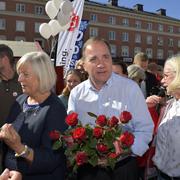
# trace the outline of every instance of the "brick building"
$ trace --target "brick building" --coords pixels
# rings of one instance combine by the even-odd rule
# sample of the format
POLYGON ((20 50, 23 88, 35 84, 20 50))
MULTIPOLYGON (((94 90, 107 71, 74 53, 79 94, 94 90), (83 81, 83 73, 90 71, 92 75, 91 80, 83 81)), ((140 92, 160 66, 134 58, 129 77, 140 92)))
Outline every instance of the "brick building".
MULTIPOLYGON (((134 54, 140 51, 146 52, 150 59, 159 63, 162 64, 166 58, 174 54, 180 53, 180 20, 172 17, 167 17, 165 9, 159 9, 155 12, 148 12, 143 10, 143 4, 136 4, 131 8, 122 7, 121 5, 118 6, 118 0, 110 0, 105 4, 90 1, 86 0, 84 6, 83 19, 89 20, 89 25, 85 35, 85 40, 93 36, 100 36, 106 39, 110 42, 112 55, 115 57, 123 58, 124 61, 131 62, 134 56, 134 54)), ((51 39, 47 40, 43 39, 39 33, 39 26, 41 23, 49 21, 44 9, 47 0, 0 0, 0 40, 8 40, 39 41, 42 46, 46 51, 50 50, 51 39)))

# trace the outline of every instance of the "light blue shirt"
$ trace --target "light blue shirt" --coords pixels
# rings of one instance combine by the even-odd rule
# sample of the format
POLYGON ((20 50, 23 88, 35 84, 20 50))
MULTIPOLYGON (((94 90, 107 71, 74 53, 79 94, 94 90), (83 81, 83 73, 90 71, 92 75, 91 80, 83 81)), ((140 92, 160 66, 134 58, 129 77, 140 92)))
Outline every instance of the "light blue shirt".
POLYGON ((127 129, 134 133, 135 139, 134 143, 132 147, 132 152, 135 154, 140 156, 144 154, 148 148, 148 144, 152 138, 153 127, 153 123, 145 101, 144 97, 140 88, 135 82, 131 80, 112 73, 111 77, 109 79, 105 85, 98 91, 94 88, 89 79, 85 81, 73 88, 70 94, 68 105, 68 113, 73 112, 77 112, 79 115, 79 120, 84 124, 90 124, 95 125, 95 118, 89 116, 86 112, 91 112, 97 115, 105 114, 108 118, 114 116, 119 117, 120 113, 125 110, 131 112, 133 118, 126 126, 127 129))

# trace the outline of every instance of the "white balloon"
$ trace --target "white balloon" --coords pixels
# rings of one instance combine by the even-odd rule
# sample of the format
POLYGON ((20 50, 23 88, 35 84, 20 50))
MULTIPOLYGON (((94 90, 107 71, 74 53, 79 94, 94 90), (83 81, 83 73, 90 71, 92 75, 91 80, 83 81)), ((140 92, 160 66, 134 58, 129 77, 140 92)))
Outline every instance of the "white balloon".
POLYGON ((60 31, 64 31, 69 29, 70 25, 70 23, 69 21, 66 25, 62 26, 60 26, 60 31))
POLYGON ((52 35, 52 36, 56 36, 59 32, 61 27, 60 26, 59 22, 58 21, 53 19, 54 20, 52 20, 48 23, 51 29, 52 35))
POLYGON ((45 10, 47 14, 50 18, 51 19, 55 18, 59 10, 55 7, 52 1, 49 1, 46 3, 45 10))
POLYGON ((71 21, 71 19, 70 15, 67 15, 67 16, 62 13, 62 11, 59 11, 57 15, 57 19, 60 25, 63 26, 64 26, 71 21))
POLYGON ((42 23, 39 28, 39 31, 42 37, 45 37, 43 38, 48 39, 51 35, 52 34, 51 29, 49 25, 49 24, 46 23, 42 23))
POLYGON ((60 6, 60 4, 65 0, 52 0, 53 5, 59 10, 60 6))
POLYGON ((73 6, 72 2, 71 2, 68 0, 64 1, 63 1, 60 6, 60 8, 62 12, 64 15, 68 15, 72 12, 73 8, 73 6))

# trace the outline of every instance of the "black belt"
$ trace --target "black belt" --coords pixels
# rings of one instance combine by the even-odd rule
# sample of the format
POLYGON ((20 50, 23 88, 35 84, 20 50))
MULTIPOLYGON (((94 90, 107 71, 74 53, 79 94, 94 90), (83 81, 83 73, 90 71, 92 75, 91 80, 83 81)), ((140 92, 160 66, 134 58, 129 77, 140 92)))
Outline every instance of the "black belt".
POLYGON ((115 168, 121 167, 122 166, 126 164, 135 158, 136 157, 128 156, 127 158, 123 159, 116 163, 115 168))
POLYGON ((159 171, 159 175, 166 180, 180 180, 180 177, 173 177, 169 176, 161 171, 159 171))

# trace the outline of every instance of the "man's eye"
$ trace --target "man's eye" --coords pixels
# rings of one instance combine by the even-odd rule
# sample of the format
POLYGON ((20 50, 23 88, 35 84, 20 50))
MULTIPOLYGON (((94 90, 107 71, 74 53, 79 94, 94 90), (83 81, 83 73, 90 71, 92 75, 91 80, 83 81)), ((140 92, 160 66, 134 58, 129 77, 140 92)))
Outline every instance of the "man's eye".
POLYGON ((94 58, 89 59, 90 62, 92 62, 96 60, 95 56, 94 58))

